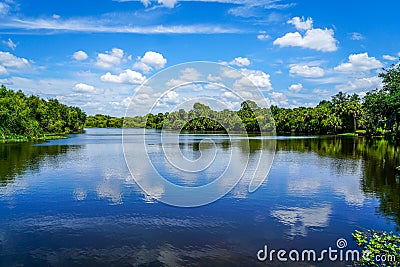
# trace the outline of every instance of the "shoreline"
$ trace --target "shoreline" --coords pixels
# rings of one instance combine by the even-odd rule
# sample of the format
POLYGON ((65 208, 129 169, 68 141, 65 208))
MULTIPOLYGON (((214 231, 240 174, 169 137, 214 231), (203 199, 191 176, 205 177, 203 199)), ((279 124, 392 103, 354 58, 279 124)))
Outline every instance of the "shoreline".
POLYGON ((61 139, 65 139, 69 138, 68 134, 45 134, 42 136, 35 137, 24 135, 18 135, 12 136, 8 138, 0 138, 0 144, 17 143, 25 143, 30 142, 45 141, 61 139))

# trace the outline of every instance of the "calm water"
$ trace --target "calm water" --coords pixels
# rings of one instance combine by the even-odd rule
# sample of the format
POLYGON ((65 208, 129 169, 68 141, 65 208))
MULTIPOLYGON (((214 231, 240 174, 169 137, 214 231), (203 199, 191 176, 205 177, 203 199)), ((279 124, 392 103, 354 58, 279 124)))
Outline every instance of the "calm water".
MULTIPOLYGON (((368 141, 362 138, 314 137, 278 137, 275 158, 267 181, 254 193, 249 193, 246 174, 236 187, 223 198, 211 204, 196 208, 177 208, 156 201, 164 192, 157 187, 152 194, 144 194, 131 177, 123 156, 120 130, 102 129, 89 129, 86 134, 76 135, 69 139, 51 141, 40 144, 0 144, 0 266, 266 266, 272 263, 258 262, 256 253, 266 245, 272 249, 320 249, 335 248, 337 239, 346 238, 349 248, 356 248, 350 234, 356 229, 376 229, 397 231, 400 221, 400 182, 394 171, 395 166, 400 165, 397 148, 382 140, 368 141)), ((195 159, 209 150, 216 150, 215 161, 220 168, 211 165, 205 175, 178 177, 173 170, 166 167, 160 171, 173 182, 180 185, 198 185, 210 182, 224 168, 228 154, 240 162, 242 155, 259 153, 266 141, 254 138, 248 147, 239 137, 231 142, 225 135, 182 135, 178 145, 186 157, 195 159), (199 144, 203 138, 213 139, 215 145, 199 144)), ((162 167, 165 159, 159 147, 160 137, 155 131, 146 139, 153 162, 162 167)), ((271 265, 314 266, 346 266, 345 262, 303 263, 279 263, 275 260, 271 265)), ((133 129, 127 140, 134 146, 140 140, 138 131, 133 129)), ((151 179, 143 169, 142 179, 151 179)))

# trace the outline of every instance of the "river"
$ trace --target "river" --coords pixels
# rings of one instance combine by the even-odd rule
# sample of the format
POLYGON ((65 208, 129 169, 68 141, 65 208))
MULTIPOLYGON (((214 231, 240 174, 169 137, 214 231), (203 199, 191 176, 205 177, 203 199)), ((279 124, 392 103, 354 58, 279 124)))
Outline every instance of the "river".
MULTIPOLYGON (((120 129, 87 129, 85 134, 73 135, 69 138, 39 143, 0 144, 0 266, 268 266, 345 266, 349 263, 327 260, 320 262, 259 262, 256 254, 267 245, 269 249, 311 249, 319 250, 335 247, 338 239, 346 239, 348 249, 357 248, 350 234, 355 230, 374 229, 392 231, 400 230, 400 182, 394 168, 400 164, 398 148, 383 140, 368 140, 364 138, 324 137, 272 137, 276 142, 276 152, 268 177, 255 192, 249 194, 246 176, 229 192, 219 200, 203 206, 191 208, 177 207, 162 203, 163 188, 155 188, 153 193, 143 192, 132 177, 125 162, 120 129)), ((209 150, 215 150, 214 164, 204 176, 177 176, 166 168, 161 171, 167 179, 179 185, 195 186, 207 183, 222 172, 228 155, 235 159, 247 154, 254 155, 265 149, 265 140, 252 138, 247 146, 240 136, 233 141, 223 134, 185 134, 178 145, 183 154, 195 158, 209 150), (213 140, 213 145, 200 145, 203 139, 213 140)), ((148 134, 154 137, 145 139, 152 159, 163 166, 164 159, 156 130, 148 134)), ((142 139, 140 130, 133 128, 125 141, 132 147, 139 146, 142 139)), ((141 179, 153 179, 139 170, 136 174, 141 179)))

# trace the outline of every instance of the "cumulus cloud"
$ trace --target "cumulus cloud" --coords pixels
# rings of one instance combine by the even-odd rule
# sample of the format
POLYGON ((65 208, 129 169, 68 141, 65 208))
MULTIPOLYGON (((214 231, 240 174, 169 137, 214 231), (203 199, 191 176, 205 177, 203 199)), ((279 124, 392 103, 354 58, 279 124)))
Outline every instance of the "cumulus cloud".
POLYGON ((207 80, 211 82, 217 82, 221 81, 222 78, 219 76, 215 76, 211 74, 210 73, 207 77, 207 80))
POLYGON ((106 69, 109 68, 120 65, 122 59, 124 55, 124 51, 122 49, 116 48, 112 48, 111 52, 108 51, 104 53, 99 53, 97 56, 97 60, 95 64, 98 67, 106 69))
POLYGON ((174 105, 179 103, 181 99, 178 93, 174 91, 169 91, 167 94, 160 99, 162 103, 163 102, 164 102, 169 105, 174 105))
POLYGON ((79 84, 75 84, 74 88, 73 86, 73 90, 74 92, 85 93, 94 93, 95 91, 95 87, 90 85, 88 85, 84 83, 77 83, 79 84))
POLYGON ((233 60, 227 63, 223 62, 224 64, 238 66, 240 67, 249 66, 251 63, 249 59, 245 57, 238 57, 233 60))
POLYGON ((180 76, 176 79, 173 78, 166 83, 166 86, 170 88, 182 85, 183 84, 190 82, 198 81, 201 79, 202 75, 199 71, 194 68, 185 68, 180 72, 180 76))
POLYGON ((163 68, 167 62, 167 61, 163 56, 162 54, 156 52, 150 51, 149 51, 145 53, 145 54, 141 59, 142 62, 152 67, 154 67, 158 69, 163 68))
POLYGON ((2 41, 3 44, 7 45, 10 49, 15 50, 17 46, 17 44, 15 44, 10 38, 6 41, 2 41))
POLYGON ((282 37, 276 39, 273 43, 274 45, 278 45, 281 47, 299 47, 317 50, 317 51, 328 52, 337 51, 337 41, 334 37, 334 31, 331 29, 327 29, 313 28, 313 21, 311 17, 306 20, 303 18, 295 17, 290 20, 289 19, 287 23, 294 25, 298 30, 306 30, 303 36, 300 32, 291 32, 287 33, 282 37))
POLYGON ((337 50, 337 42, 334 36, 334 31, 330 29, 311 29, 306 31, 305 35, 303 37, 299 32, 289 33, 285 34, 284 36, 277 39, 273 42, 274 45, 278 45, 282 47, 292 46, 293 47, 299 47, 313 49, 318 51, 327 52, 332 52, 337 50))
POLYGON ((227 67, 223 67, 222 69, 221 67, 221 77, 226 78, 236 79, 242 77, 242 74, 238 71, 232 68, 227 67))
POLYGON ((296 83, 298 84, 294 84, 290 85, 288 89, 293 92, 299 93, 297 92, 299 92, 303 89, 303 85, 300 83, 296 83))
POLYGON ((138 85, 143 83, 146 79, 147 78, 140 73, 129 69, 126 69, 118 75, 114 75, 109 72, 108 72, 100 77, 101 81, 106 82, 112 83, 127 84, 134 84, 138 85))
POLYGON ((78 51, 73 54, 73 58, 78 61, 82 61, 87 59, 88 57, 87 53, 81 50, 79 51, 78 51))
POLYGON ((254 85, 255 86, 261 90, 265 91, 269 91, 273 89, 270 79, 270 75, 262 71, 258 70, 253 70, 243 69, 241 70, 242 74, 246 77, 244 77, 236 81, 235 82, 233 86, 234 89, 239 89, 254 88, 254 85))
POLYGON ((196 81, 200 79, 202 75, 199 71, 194 68, 185 68, 185 69, 181 71, 181 74, 180 79, 182 79, 188 81, 196 81))
POLYGON ((313 78, 320 77, 324 76, 325 73, 323 69, 319 67, 315 66, 316 67, 311 67, 307 65, 291 65, 289 73, 292 75, 304 77, 313 78))
POLYGON ((0 76, 5 76, 9 75, 9 74, 6 68, 0 65, 0 76))
POLYGON ((132 97, 126 97, 124 98, 120 101, 112 101, 108 103, 112 106, 113 106, 114 109, 119 107, 123 107, 125 108, 129 106, 133 99, 132 97))
POLYGON ((382 80, 380 77, 376 76, 371 76, 373 77, 368 77, 360 78, 353 80, 349 81, 346 83, 335 86, 337 90, 346 92, 351 91, 360 91, 358 90, 368 91, 376 88, 380 88, 382 85, 382 80))
POLYGON ((383 64, 378 60, 374 57, 369 57, 367 52, 363 53, 357 54, 351 54, 348 58, 349 61, 345 63, 339 65, 334 68, 334 70, 342 72, 347 72, 368 71, 383 67, 383 64))
POLYGON ((133 65, 134 68, 143 71, 144 73, 148 73, 152 71, 154 69, 159 69, 164 68, 165 64, 167 63, 167 59, 160 53, 152 51, 147 51, 143 57, 138 57, 138 61, 133 65))
POLYGON ((305 21, 304 17, 294 17, 286 22, 289 24, 290 24, 294 25, 297 30, 308 30, 313 28, 313 22, 312 18, 307 18, 305 21))
POLYGON ((4 52, 0 51, 0 64, 5 67, 20 69, 27 68, 31 65, 30 64, 28 60, 24 58, 19 58, 8 52, 4 52))
POLYGON ((288 99, 283 93, 279 92, 273 92, 269 94, 269 95, 271 99, 271 105, 276 105, 281 107, 285 107, 289 105, 288 99))

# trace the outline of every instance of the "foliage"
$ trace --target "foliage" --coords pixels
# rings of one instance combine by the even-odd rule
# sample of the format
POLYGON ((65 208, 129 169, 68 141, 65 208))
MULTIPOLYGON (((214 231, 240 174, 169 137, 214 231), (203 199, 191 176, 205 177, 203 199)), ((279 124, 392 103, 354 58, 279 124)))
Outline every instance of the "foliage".
POLYGON ((356 242, 359 247, 362 247, 362 255, 360 258, 359 262, 355 263, 358 266, 398 266, 400 263, 400 236, 395 234, 391 232, 390 233, 378 231, 370 230, 364 232, 356 230, 352 235, 356 242))
POLYGON ((225 109, 221 111, 212 110, 209 106, 199 103, 194 103, 192 110, 186 111, 183 109, 169 113, 148 114, 142 117, 138 116, 132 118, 128 117, 124 119, 99 114, 94 116, 88 116, 86 123, 86 127, 108 128, 118 128, 122 127, 131 128, 140 128, 163 129, 197 131, 225 131, 270 132, 275 130, 279 133, 316 134, 333 134, 349 132, 353 133, 359 129, 364 129, 364 125, 361 116, 363 109, 360 98, 356 95, 350 95, 341 92, 332 97, 332 101, 322 101, 314 108, 309 108, 301 107, 292 109, 280 108, 276 106, 272 106, 270 110, 264 108, 260 108, 254 101, 248 100, 242 102, 240 110, 236 111, 225 109))
POLYGON ((274 116, 278 133, 316 134, 333 134, 350 132, 354 132, 360 128, 364 128, 363 121, 359 119, 363 111, 361 100, 356 94, 350 95, 340 92, 332 97, 332 101, 322 100, 316 107, 312 108, 301 107, 292 109, 280 108, 272 105, 271 110, 274 116))
POLYGON ((394 64, 389 68, 384 70, 384 72, 379 74, 382 79, 383 86, 382 89, 376 89, 371 92, 368 92, 364 100, 365 113, 364 115, 366 122, 367 132, 372 135, 390 134, 399 137, 400 133, 400 63, 394 64))
POLYGON ((94 116, 88 116, 86 120, 85 127, 88 128, 121 128, 123 125, 123 118, 112 117, 107 115, 97 114, 94 116))
POLYGON ((0 88, 0 139, 8 139, 16 136, 35 139, 42 137, 47 133, 52 134, 77 133, 82 132, 84 123, 87 115, 80 109, 76 107, 71 107, 60 103, 55 99, 45 100, 33 95, 28 97, 21 91, 16 92, 9 90, 3 85, 0 88))

